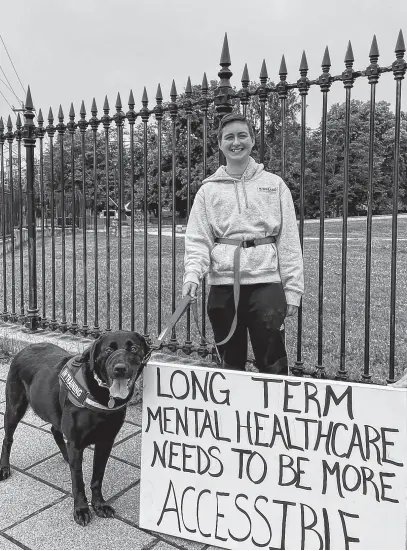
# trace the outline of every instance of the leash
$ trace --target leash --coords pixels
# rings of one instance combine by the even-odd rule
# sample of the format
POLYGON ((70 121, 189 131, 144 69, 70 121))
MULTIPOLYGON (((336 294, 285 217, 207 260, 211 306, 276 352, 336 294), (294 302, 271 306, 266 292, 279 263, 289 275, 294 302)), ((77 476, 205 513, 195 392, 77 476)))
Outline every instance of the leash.
MULTIPOLYGON (((236 246, 234 254, 234 280, 233 287, 234 293, 235 315, 229 333, 225 339, 219 342, 215 342, 214 345, 219 363, 222 361, 219 353, 218 346, 224 344, 230 340, 234 333, 237 325, 237 311, 240 295, 240 252, 241 248, 249 248, 272 243, 276 243, 276 236, 268 236, 266 237, 243 240, 228 238, 215 238, 216 243, 232 245, 236 246)), ((137 379, 148 362, 153 352, 161 349, 163 340, 166 336, 173 328, 190 306, 196 326, 201 339, 206 345, 210 345, 204 337, 200 329, 199 324, 197 305, 197 300, 192 298, 190 295, 186 295, 180 302, 169 320, 167 325, 150 347, 149 351, 144 358, 137 374, 136 379, 137 379)))
MULTIPOLYGON (((62 369, 59 375, 60 387, 59 401, 60 399, 61 409, 67 397, 76 407, 87 407, 88 409, 114 411, 121 409, 127 406, 127 401, 122 405, 114 407, 114 399, 110 397, 108 407, 97 402, 90 393, 88 389, 81 370, 82 363, 78 360, 80 356, 75 356, 69 360, 62 369)), ((200 337, 205 344, 209 344, 203 335, 199 327, 198 313, 197 308, 197 301, 187 294, 180 302, 169 320, 167 325, 156 339, 143 359, 139 367, 135 377, 134 382, 139 378, 144 368, 147 364, 153 352, 161 349, 163 341, 166 336, 173 328, 190 306, 200 337)), ((90 364, 93 365, 94 361, 94 347, 92 347, 90 354, 90 364)), ((221 362, 220 355, 215 343, 215 347, 219 362, 221 362)), ((111 356, 114 356, 117 351, 111 356)))
MULTIPOLYGON (((173 313, 164 329, 151 345, 149 351, 145 356, 139 368, 136 378, 137 379, 148 362, 153 352, 161 349, 165 338, 172 330, 184 314, 188 308, 190 308, 199 334, 203 343, 210 345, 206 339, 204 338, 199 326, 198 312, 197 305, 197 300, 192 298, 189 294, 182 298, 182 299, 173 313)), ((215 348, 219 362, 221 362, 221 358, 219 352, 215 343, 215 348)))
POLYGON ((240 254, 241 248, 249 248, 272 243, 276 243, 276 236, 266 236, 268 237, 253 239, 243 240, 228 238, 215 238, 216 243, 232 245, 236 246, 234 253, 233 265, 234 269, 234 277, 233 288, 234 298, 235 314, 228 335, 222 341, 215 343, 215 346, 223 345, 229 341, 235 332, 237 324, 237 313, 240 295, 240 254))

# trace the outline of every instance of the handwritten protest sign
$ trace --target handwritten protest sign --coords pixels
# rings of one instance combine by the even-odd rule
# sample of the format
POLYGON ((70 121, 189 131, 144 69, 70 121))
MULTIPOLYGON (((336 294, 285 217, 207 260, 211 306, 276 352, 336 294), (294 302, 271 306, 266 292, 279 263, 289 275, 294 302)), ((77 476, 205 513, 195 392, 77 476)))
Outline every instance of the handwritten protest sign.
POLYGON ((142 457, 140 519, 141 527, 226 548, 237 549, 259 548, 274 549, 398 549, 405 547, 406 525, 407 395, 405 390, 368 385, 230 371, 224 371, 150 361, 144 374, 142 457))

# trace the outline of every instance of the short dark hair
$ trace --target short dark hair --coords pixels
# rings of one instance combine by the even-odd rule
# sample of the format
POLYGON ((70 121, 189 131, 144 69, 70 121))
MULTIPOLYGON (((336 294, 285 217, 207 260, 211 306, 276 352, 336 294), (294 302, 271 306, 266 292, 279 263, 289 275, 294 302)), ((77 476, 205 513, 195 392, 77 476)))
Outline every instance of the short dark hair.
POLYGON ((242 114, 238 113, 229 113, 222 118, 219 125, 218 134, 218 141, 220 144, 222 137, 222 133, 225 126, 230 123, 235 122, 242 122, 246 124, 248 128, 250 136, 255 141, 255 137, 252 125, 242 114))

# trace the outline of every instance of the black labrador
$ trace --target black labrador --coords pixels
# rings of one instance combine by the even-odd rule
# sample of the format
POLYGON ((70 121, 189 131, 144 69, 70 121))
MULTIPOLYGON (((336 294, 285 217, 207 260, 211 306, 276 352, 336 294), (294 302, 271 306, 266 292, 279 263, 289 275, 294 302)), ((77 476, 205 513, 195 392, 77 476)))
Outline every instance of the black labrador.
POLYGON ((0 461, 0 481, 10 477, 10 465, 9 460, 15 429, 25 413, 29 404, 38 416, 51 424, 51 431, 64 459, 70 465, 74 503, 74 520, 83 527, 89 523, 91 516, 85 492, 82 469, 83 450, 91 444, 95 445, 91 487, 92 497, 91 504, 96 514, 101 517, 114 517, 114 509, 105 502, 102 493, 102 483, 107 462, 115 439, 125 419, 126 406, 132 395, 136 379, 142 369, 148 349, 145 339, 136 332, 119 331, 103 333, 81 356, 73 357, 65 350, 53 344, 47 343, 28 345, 12 359, 6 385, 6 406, 4 422, 5 432, 0 461))

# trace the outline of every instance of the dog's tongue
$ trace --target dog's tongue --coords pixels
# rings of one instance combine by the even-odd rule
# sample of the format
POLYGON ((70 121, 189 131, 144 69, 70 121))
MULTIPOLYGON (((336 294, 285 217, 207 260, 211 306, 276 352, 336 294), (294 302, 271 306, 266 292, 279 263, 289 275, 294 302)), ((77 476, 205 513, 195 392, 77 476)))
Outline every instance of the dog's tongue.
POLYGON ((123 399, 127 398, 128 394, 128 385, 127 387, 128 380, 126 379, 114 379, 112 384, 109 390, 110 390, 110 395, 114 398, 119 398, 123 399))

